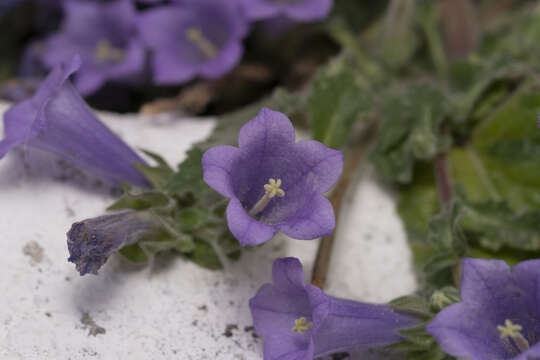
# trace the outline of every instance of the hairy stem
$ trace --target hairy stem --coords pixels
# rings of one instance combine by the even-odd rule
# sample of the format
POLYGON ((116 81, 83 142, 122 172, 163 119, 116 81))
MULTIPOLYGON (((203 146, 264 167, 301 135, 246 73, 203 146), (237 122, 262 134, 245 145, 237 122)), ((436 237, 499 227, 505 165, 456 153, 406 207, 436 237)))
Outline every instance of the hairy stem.
MULTIPOLYGON (((361 140, 358 145, 354 147, 347 157, 342 176, 334 188, 329 198, 334 208, 336 220, 336 224, 339 217, 344 197, 353 178, 367 150, 371 144, 369 140, 373 138, 375 126, 370 125, 364 133, 361 140)), ((317 252, 313 269, 311 282, 313 285, 323 289, 326 283, 327 276, 333 247, 335 240, 335 230, 332 234, 321 238, 317 252)))
POLYGON ((440 203, 442 208, 448 207, 452 200, 452 195, 451 178, 448 161, 448 157, 447 153, 439 153, 435 158, 434 166, 435 170, 435 178, 438 190, 440 203))

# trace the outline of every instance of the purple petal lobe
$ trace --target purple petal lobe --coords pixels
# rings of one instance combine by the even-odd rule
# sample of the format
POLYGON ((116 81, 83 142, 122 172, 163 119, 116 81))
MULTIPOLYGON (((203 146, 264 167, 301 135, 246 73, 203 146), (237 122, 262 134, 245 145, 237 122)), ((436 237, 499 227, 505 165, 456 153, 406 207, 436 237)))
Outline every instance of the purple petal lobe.
POLYGON ((230 146, 216 146, 205 152, 202 159, 203 175, 204 181, 215 190, 224 196, 231 198, 234 197, 234 193, 231 181, 231 174, 234 163, 237 158, 239 150, 237 148, 230 146))
POLYGON ((264 149, 268 152, 276 151, 285 146, 294 143, 295 139, 295 133, 293 125, 285 115, 279 112, 271 110, 267 108, 263 108, 255 118, 244 125, 241 129, 239 135, 239 146, 242 148, 248 148, 252 146, 258 146, 262 144, 264 149))
POLYGON ((279 227, 287 235, 296 239, 312 239, 331 234, 335 226, 335 220, 333 208, 330 202, 324 197, 316 194, 313 201, 311 201, 309 207, 302 208, 292 221, 279 227))
POLYGON ((275 227, 263 224, 250 217, 247 213, 238 199, 232 198, 227 208, 226 215, 229 229, 233 235, 237 238, 241 245, 245 246, 248 245, 252 246, 260 244, 269 240, 276 234, 278 230, 275 227))

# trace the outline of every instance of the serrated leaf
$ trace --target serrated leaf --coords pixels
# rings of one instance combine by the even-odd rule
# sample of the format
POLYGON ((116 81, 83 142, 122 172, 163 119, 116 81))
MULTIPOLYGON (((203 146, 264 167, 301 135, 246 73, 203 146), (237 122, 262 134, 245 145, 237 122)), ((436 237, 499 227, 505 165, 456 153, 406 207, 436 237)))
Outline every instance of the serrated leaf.
POLYGON ((343 58, 337 58, 335 63, 319 72, 316 77, 313 84, 312 92, 309 98, 309 105, 312 118, 312 122, 313 138, 333 148, 339 148, 346 144, 348 139, 348 135, 352 126, 359 117, 361 111, 366 110, 369 103, 368 92, 362 90, 355 82, 355 75, 344 62, 343 58))
POLYGON ((160 192, 152 191, 131 195, 127 195, 121 198, 106 209, 109 211, 113 211, 127 209, 138 210, 145 210, 154 207, 162 207, 168 205, 170 200, 166 195, 160 192))
POLYGON ((169 178, 172 174, 172 171, 168 168, 161 166, 153 167, 144 165, 136 162, 135 166, 152 185, 154 188, 159 189, 166 185, 169 178))

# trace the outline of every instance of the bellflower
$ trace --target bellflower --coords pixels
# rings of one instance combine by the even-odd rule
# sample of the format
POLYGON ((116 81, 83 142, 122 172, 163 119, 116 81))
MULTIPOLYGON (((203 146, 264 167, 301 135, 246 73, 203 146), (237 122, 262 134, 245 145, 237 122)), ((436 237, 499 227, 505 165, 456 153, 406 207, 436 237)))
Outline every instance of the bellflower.
POLYGON ((141 158, 97 119, 68 80, 69 76, 75 72, 80 67, 80 57, 74 57, 71 62, 59 65, 53 70, 31 98, 13 106, 4 115, 4 127, 5 137, 0 142, 0 159, 12 148, 21 145, 38 148, 62 156, 82 168, 103 178, 119 184, 123 181, 140 186, 149 186, 146 180, 139 172, 133 164, 144 162, 141 158))
POLYGON ((74 263, 81 276, 90 273, 96 275, 101 267, 108 259, 111 254, 123 247, 137 242, 143 238, 156 224, 156 222, 149 213, 143 212, 128 211, 120 213, 107 215, 85 220, 81 222, 74 223, 67 234, 67 243, 70 256, 67 260, 74 263))
POLYGON ((523 261, 511 269, 503 260, 464 259, 462 263, 461 302, 444 308, 425 329, 434 337, 445 352, 456 357, 474 360, 523 360, 540 358, 540 284, 540 260, 523 261))
POLYGON ((136 33, 135 18, 136 14, 134 6, 131 0, 117 0, 107 3, 96 1, 63 1, 65 17, 59 32, 48 37, 42 44, 41 59, 45 66, 51 68, 60 62, 69 60, 76 54, 80 55, 83 61, 82 65, 74 80, 75 86, 84 96, 93 93, 109 80, 120 81, 127 81, 141 75, 145 64, 145 49, 136 33))
POLYGON ((282 16, 298 22, 307 22, 325 19, 329 14, 333 4, 333 0, 243 0, 243 6, 247 17, 252 20, 257 20, 273 18, 278 16, 282 16))
POLYGON ((328 296, 320 289, 304 282, 302 266, 297 258, 282 258, 275 261, 273 265, 273 284, 264 284, 250 301, 250 305, 256 332, 264 338, 264 360, 310 360, 315 357, 335 353, 388 345, 403 340, 396 330, 417 325, 418 321, 412 317, 396 312, 386 305, 377 305, 357 302, 328 296))
POLYGON ((221 194, 231 199, 227 208, 226 215, 229 229, 242 245, 256 245, 269 240, 280 230, 295 239, 314 239, 331 233, 335 225, 334 213, 331 203, 322 195, 330 190, 341 174, 343 166, 343 156, 341 152, 327 147, 321 143, 313 140, 305 140, 295 143, 295 131, 289 119, 281 113, 264 108, 257 116, 242 127, 239 134, 239 148, 231 146, 217 146, 207 150, 202 159, 203 178, 206 183, 221 194))
POLYGON ((143 12, 139 19, 139 24, 141 35, 146 44, 153 50, 153 65, 154 81, 159 84, 172 84, 186 82, 197 76, 210 79, 222 76, 234 67, 241 59, 243 52, 242 40, 248 31, 248 24, 238 6, 235 2, 216 0, 200 0, 177 5, 157 8, 143 12))

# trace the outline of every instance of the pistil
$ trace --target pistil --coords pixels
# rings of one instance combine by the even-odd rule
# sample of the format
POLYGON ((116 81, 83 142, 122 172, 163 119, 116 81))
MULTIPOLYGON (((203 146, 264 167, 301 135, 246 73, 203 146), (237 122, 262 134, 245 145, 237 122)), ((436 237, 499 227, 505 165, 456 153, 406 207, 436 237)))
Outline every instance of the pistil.
POLYGON ((521 325, 512 323, 512 321, 508 319, 505 320, 505 325, 498 325, 497 328, 499 330, 501 339, 506 340, 511 340, 514 345, 519 349, 518 353, 524 352, 530 347, 529 343, 525 337, 520 333, 523 329, 521 325))
POLYGON ((301 317, 295 320, 295 324, 292 330, 299 333, 300 334, 304 334, 307 330, 312 328, 313 327, 313 323, 311 322, 307 322, 307 320, 305 317, 301 317))
POLYGON ((107 61, 116 62, 122 60, 124 56, 124 52, 122 49, 115 47, 106 39, 101 39, 97 44, 95 50, 95 56, 97 60, 102 61, 107 61))
POLYGON ((249 215, 253 217, 263 211, 270 202, 272 198, 276 196, 281 197, 285 197, 285 192, 280 187, 282 183, 281 179, 276 179, 270 178, 269 183, 264 185, 265 193, 263 197, 257 202, 249 212, 249 215))
POLYGON ((217 55, 218 51, 216 47, 202 32, 200 28, 192 27, 187 30, 185 34, 186 38, 194 43, 208 59, 214 58, 217 55))

